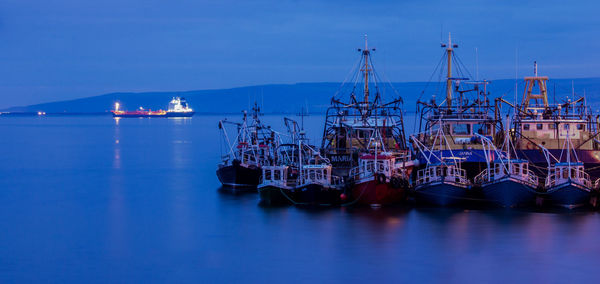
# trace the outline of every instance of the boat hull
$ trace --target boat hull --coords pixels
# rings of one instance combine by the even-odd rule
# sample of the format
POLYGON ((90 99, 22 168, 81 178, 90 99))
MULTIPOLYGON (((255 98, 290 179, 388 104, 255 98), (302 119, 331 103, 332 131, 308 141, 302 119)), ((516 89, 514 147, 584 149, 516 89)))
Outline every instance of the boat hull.
MULTIPOLYGON (((579 160, 584 163, 584 167, 590 175, 591 181, 600 178, 600 150, 587 150, 577 149, 576 153, 579 160)), ((537 167, 532 167, 533 170, 537 169, 536 174, 540 176, 545 176, 547 173, 547 162, 544 154, 542 150, 534 149, 518 149, 517 152, 519 158, 527 160, 534 164, 537 167)), ((550 154, 556 157, 560 157, 562 149, 549 149, 550 154)))
POLYGON ((533 186, 523 183, 516 179, 507 177, 488 183, 482 185, 482 191, 485 199, 492 202, 497 205, 504 207, 511 207, 522 206, 532 204, 535 202, 536 194, 535 188, 533 186))
POLYGON ((571 209, 585 205, 589 203, 591 195, 591 190, 583 185, 570 181, 565 183, 549 188, 545 194, 542 194, 545 198, 551 205, 563 207, 571 209))
POLYGON ((191 117, 196 113, 193 111, 191 112, 166 112, 168 113, 164 116, 167 117, 191 117))
POLYGON ((262 172, 260 168, 255 166, 248 166, 237 163, 233 163, 232 165, 223 166, 219 166, 216 172, 218 178, 222 185, 231 187, 242 188, 255 188, 260 182, 262 172))
POLYGON ((468 197, 468 187, 466 186, 444 181, 445 182, 440 181, 436 182, 432 182, 416 186, 415 189, 415 198, 418 203, 422 203, 439 206, 454 206, 465 202, 468 197))
POLYGON ((395 189, 389 182, 381 183, 373 179, 355 184, 352 188, 352 200, 358 204, 367 205, 388 205, 400 203, 406 199, 406 189, 401 187, 395 189))
POLYGON ((332 206, 339 205, 342 203, 341 195, 343 190, 333 187, 328 187, 318 184, 309 184, 297 187, 282 187, 274 185, 269 185, 259 186, 258 190, 261 201, 261 204, 269 206, 284 205, 332 206))
POLYGON ((164 118, 187 117, 191 117, 196 113, 194 112, 177 112, 155 113, 145 112, 139 111, 135 111, 137 112, 123 113, 112 113, 113 117, 124 118, 147 118, 151 117, 164 118))
POLYGON ((294 204, 293 200, 295 199, 294 192, 289 189, 285 189, 272 185, 262 185, 258 187, 258 192, 260 197, 260 201, 261 205, 269 206, 273 206, 290 205, 294 204))

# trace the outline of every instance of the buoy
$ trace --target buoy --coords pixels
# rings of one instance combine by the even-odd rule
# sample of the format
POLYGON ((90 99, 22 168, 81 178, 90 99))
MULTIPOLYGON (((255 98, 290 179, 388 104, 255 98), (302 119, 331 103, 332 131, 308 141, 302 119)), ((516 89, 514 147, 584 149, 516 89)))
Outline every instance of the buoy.
POLYGON ((347 197, 345 193, 344 193, 340 194, 341 201, 342 200, 346 200, 347 197))

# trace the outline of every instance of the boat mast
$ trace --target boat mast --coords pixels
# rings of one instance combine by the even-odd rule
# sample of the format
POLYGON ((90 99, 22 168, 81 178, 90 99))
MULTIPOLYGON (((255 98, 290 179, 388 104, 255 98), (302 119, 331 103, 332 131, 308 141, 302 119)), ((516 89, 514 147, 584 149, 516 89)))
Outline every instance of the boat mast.
POLYGON ((451 40, 451 33, 449 33, 448 45, 446 46, 447 60, 447 76, 446 97, 446 101, 449 108, 451 107, 452 103, 452 58, 453 48, 451 40))
POLYGON ((364 75, 364 101, 365 105, 368 105, 369 99, 369 81, 368 83, 369 77, 369 71, 370 71, 368 63, 369 61, 369 53, 367 36, 365 33, 365 47, 363 51, 364 61, 364 67, 363 71, 364 75))

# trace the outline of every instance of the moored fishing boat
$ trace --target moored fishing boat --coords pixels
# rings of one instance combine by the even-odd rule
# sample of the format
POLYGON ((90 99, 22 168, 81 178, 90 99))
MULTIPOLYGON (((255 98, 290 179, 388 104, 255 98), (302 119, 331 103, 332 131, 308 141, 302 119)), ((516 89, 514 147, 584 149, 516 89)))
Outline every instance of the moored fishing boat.
POLYGON ((581 96, 576 94, 572 85, 568 94, 571 98, 566 98, 561 102, 550 103, 548 95, 548 76, 538 76, 538 64, 534 61, 534 75, 524 78, 525 85, 521 104, 515 106, 516 112, 514 126, 516 132, 515 145, 518 156, 522 159, 528 160, 539 169, 536 174, 545 176, 547 167, 546 150, 551 156, 558 157, 564 150, 563 146, 567 137, 567 132, 570 132, 569 138, 574 146, 571 152, 576 155, 592 179, 600 178, 600 141, 598 137, 598 117, 594 118, 591 110, 587 103, 585 95, 581 96))
MULTIPOLYGON (((413 192, 417 202, 431 204, 441 206, 449 206, 461 204, 472 198, 471 182, 468 179, 466 170, 461 167, 461 163, 465 158, 454 156, 452 149, 452 145, 446 137, 444 127, 439 127, 432 138, 433 144, 428 146, 416 139, 415 136, 410 136, 413 143, 426 162, 424 169, 418 169, 413 192)), ((440 118, 440 125, 442 123, 440 118)))
POLYGON ((349 177, 351 180, 351 203, 355 203, 374 206, 394 204, 405 200, 407 195, 407 190, 410 184, 409 182, 411 173, 414 166, 414 161, 410 159, 410 153, 406 152, 404 155, 394 154, 387 152, 375 152, 370 154, 365 154, 359 157, 359 165, 351 170, 349 177))
POLYGON ((573 162, 569 163, 557 163, 549 168, 549 174, 546 181, 546 191, 543 195, 554 205, 564 207, 570 209, 583 206, 589 203, 592 191, 592 184, 589 175, 585 172, 583 163, 579 162, 573 162))
POLYGON ((485 199, 503 207, 511 207, 523 205, 533 204, 535 200, 539 183, 538 177, 529 169, 529 162, 521 159, 515 159, 515 151, 509 131, 505 130, 505 138, 503 146, 500 150, 492 143, 492 141, 483 136, 480 136, 485 152, 487 159, 487 168, 474 179, 475 184, 481 187, 483 195, 485 199))
POLYGON ((439 82, 440 85, 445 85, 444 93, 445 99, 440 103, 436 102, 435 95, 428 101, 417 100, 417 113, 421 116, 418 120, 419 125, 418 134, 413 137, 412 141, 422 168, 426 165, 428 152, 420 152, 419 148, 423 150, 432 150, 436 152, 435 156, 460 158, 462 168, 467 170, 467 177, 472 178, 483 170, 486 164, 486 158, 483 147, 479 141, 478 134, 486 137, 493 141, 497 141, 498 131, 502 129, 501 119, 496 118, 497 106, 490 104, 487 86, 490 82, 485 80, 481 81, 469 79, 467 68, 460 63, 455 51, 458 45, 452 42, 450 35, 447 43, 442 45, 444 53, 439 65, 440 78, 445 78, 445 82, 439 82), (439 129, 449 138, 444 149, 436 149, 435 139, 439 129), (422 146, 416 147, 417 142, 422 146))
POLYGON ((410 152, 405 137, 403 114, 403 99, 398 95, 393 99, 385 100, 384 93, 398 94, 391 84, 381 84, 372 61, 372 53, 376 50, 368 46, 365 35, 365 47, 357 50, 361 53, 361 58, 351 77, 352 84, 343 83, 339 91, 331 98, 331 106, 327 109, 321 147, 322 154, 331 161, 335 175, 348 178, 351 170, 359 165, 359 157, 374 150, 369 146, 376 131, 381 136, 379 150, 383 149, 394 154, 405 155, 410 152))
POLYGON ((262 167, 262 178, 258 188, 262 205, 338 205, 342 203, 344 194, 344 186, 343 179, 332 174, 332 167, 328 160, 322 157, 319 152, 315 150, 310 146, 303 144, 301 140, 298 145, 292 144, 285 144, 281 146, 287 150, 280 150, 280 159, 276 165, 262 167))
POLYGON ((222 161, 218 166, 216 173, 220 182, 225 186, 240 188, 255 188, 260 183, 261 171, 262 166, 271 164, 274 158, 273 149, 277 147, 280 143, 278 134, 269 127, 262 124, 259 118, 260 110, 255 104, 250 122, 247 116, 247 112, 243 112, 243 119, 241 123, 232 122, 225 120, 219 121, 219 129, 221 129, 223 141, 227 148, 226 152, 222 157, 222 161), (226 129, 227 124, 237 127, 236 137, 231 140, 226 129))
POLYGON ((592 194, 593 186, 589 175, 585 171, 584 164, 580 161, 570 138, 572 133, 567 130, 563 148, 559 157, 557 158, 552 155, 550 151, 541 146, 545 153, 548 165, 548 172, 545 183, 545 192, 541 195, 553 205, 563 207, 570 209, 583 206, 589 203, 592 194), (551 158, 555 160, 555 163, 551 163, 551 158))
POLYGON ((471 185, 467 178, 466 171, 460 167, 460 162, 456 159, 442 159, 442 162, 434 163, 428 163, 424 169, 418 170, 414 191, 416 200, 419 202, 441 206, 448 206, 457 205, 465 202, 470 199, 469 192, 471 185))

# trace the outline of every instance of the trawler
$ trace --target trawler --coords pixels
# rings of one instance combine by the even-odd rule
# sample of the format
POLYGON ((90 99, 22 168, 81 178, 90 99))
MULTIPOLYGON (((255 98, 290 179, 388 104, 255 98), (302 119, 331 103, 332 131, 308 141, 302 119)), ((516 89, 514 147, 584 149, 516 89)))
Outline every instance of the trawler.
POLYGON ((474 183, 482 188, 483 195, 485 199, 503 207, 513 207, 523 205, 533 204, 536 198, 539 182, 538 178, 529 168, 529 161, 517 158, 513 142, 509 131, 505 131, 506 135, 502 146, 498 149, 492 141, 483 136, 479 136, 484 146, 485 155, 487 159, 487 168, 474 178, 474 183))
POLYGON ((536 166, 538 175, 545 175, 547 161, 545 155, 546 151, 553 156, 557 157, 564 151, 563 147, 567 138, 571 140, 573 151, 586 169, 590 169, 589 173, 594 178, 600 177, 600 142, 598 138, 598 121, 594 120, 591 110, 583 96, 576 98, 576 94, 572 90, 572 99, 567 98, 561 103, 550 104, 548 97, 547 76, 538 76, 537 62, 534 62, 534 76, 524 78, 525 86, 521 105, 515 105, 517 111, 514 120, 514 127, 517 134, 515 144, 519 157, 529 161, 536 166))
POLYGON ((341 205, 344 195, 344 186, 343 179, 332 174, 332 166, 328 159, 324 158, 316 149, 308 144, 307 139, 303 137, 299 139, 293 139, 292 143, 279 145, 277 159, 272 165, 262 167, 262 175, 258 190, 262 204, 267 206, 274 205, 341 205))
POLYGON ((553 205, 564 207, 570 209, 586 205, 590 199, 593 187, 590 177, 585 171, 584 164, 579 160, 573 144, 570 138, 571 136, 570 132, 568 128, 561 153, 558 158, 554 157, 549 150, 542 146, 540 146, 544 151, 548 165, 548 172, 545 183, 546 190, 542 195, 553 205), (551 158, 556 162, 552 164, 551 158))
POLYGON ((380 134, 379 130, 375 128, 374 136, 368 146, 369 152, 361 155, 358 160, 358 166, 350 170, 349 179, 351 182, 351 203, 356 203, 366 205, 376 206, 393 204, 405 200, 411 174, 414 167, 414 163, 409 152, 389 152, 384 148, 383 138, 380 134))
POLYGON ((241 123, 224 120, 219 121, 219 128, 222 134, 222 138, 226 148, 225 154, 222 154, 222 161, 218 166, 216 173, 219 180, 224 186, 237 187, 247 187, 254 188, 259 184, 262 173, 261 166, 272 164, 275 155, 274 150, 278 147, 281 142, 278 133, 262 123, 259 118, 260 112, 260 108, 256 105, 252 108, 252 116, 249 119, 246 111, 243 112, 243 118, 241 123), (227 126, 232 126, 236 128, 236 137, 230 137, 227 130, 227 126))
POLYGON ((418 170, 413 191, 416 199, 418 202, 431 204, 441 206, 450 206, 459 204, 471 198, 471 191, 472 183, 468 180, 466 171, 461 164, 465 158, 455 156, 453 152, 452 145, 448 140, 445 134, 444 127, 439 127, 436 132, 431 146, 425 145, 414 136, 410 136, 416 149, 422 156, 425 160, 425 167, 418 170))
POLYGON ((120 103, 115 103, 115 108, 111 111, 114 117, 131 117, 129 118, 138 117, 192 117, 195 113, 192 108, 189 107, 185 98, 179 97, 173 97, 168 106, 168 110, 147 110, 141 107, 137 110, 133 111, 121 110, 120 107, 120 103))
MULTIPOLYGON (((335 175, 349 177, 351 169, 359 166, 359 157, 373 150, 368 147, 377 131, 379 149, 385 149, 395 155, 401 155, 403 159, 410 160, 410 152, 406 143, 402 110, 403 102, 401 97, 396 93, 396 98, 388 101, 384 100, 382 92, 385 86, 379 83, 379 79, 370 56, 375 49, 369 47, 365 35, 365 47, 357 50, 361 53, 360 61, 355 69, 351 80, 352 84, 343 83, 341 89, 331 98, 331 106, 327 109, 321 148, 324 156, 331 161, 335 175), (345 89, 350 85, 350 91, 345 89), (345 99, 341 96, 350 97, 345 99)), ((395 91, 390 83, 388 87, 395 91)), ((406 185, 407 180, 403 180, 406 185)), ((404 163, 409 167, 413 167, 404 163)))
MULTIPOLYGON (((472 81, 467 77, 468 73, 455 54, 455 49, 459 46, 452 42, 450 35, 447 44, 441 45, 445 53, 440 63, 440 77, 442 77, 444 67, 446 67, 445 82, 445 100, 440 103, 436 102, 435 96, 428 102, 417 100, 417 111, 420 115, 418 133, 413 140, 413 147, 416 143, 423 144, 421 148, 436 151, 436 156, 453 157, 461 161, 461 167, 467 171, 468 177, 472 178, 483 170, 486 164, 486 159, 483 147, 477 135, 481 135, 490 139, 495 142, 501 134, 498 130, 502 130, 501 120, 496 118, 497 106, 490 104, 487 86, 490 82, 485 80, 481 81, 472 81), (439 129, 445 137, 449 137, 447 147, 443 149, 437 149, 434 141, 439 129), (457 76, 453 76, 455 70, 457 76)), ((417 151, 417 156, 421 165, 425 165, 427 153, 417 151)))

